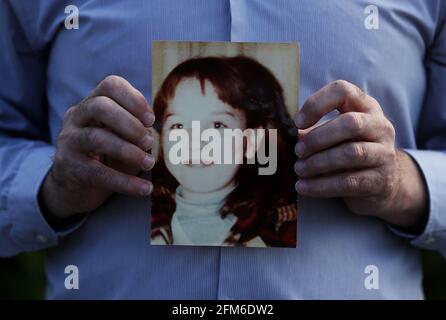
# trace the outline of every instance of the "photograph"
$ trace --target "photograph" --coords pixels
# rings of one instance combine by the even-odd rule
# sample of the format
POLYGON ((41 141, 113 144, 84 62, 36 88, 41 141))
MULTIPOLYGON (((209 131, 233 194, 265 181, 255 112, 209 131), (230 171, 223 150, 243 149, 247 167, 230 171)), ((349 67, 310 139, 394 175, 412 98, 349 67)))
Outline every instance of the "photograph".
MULTIPOLYGON (((251 0, 74 0, 0 0, 0 300, 29 300, 150 300, 140 306, 154 315, 214 317, 252 314, 257 319, 265 315, 303 314, 301 300, 446 300, 446 0, 341 1, 251 0)), ((10 311, 32 311, 42 306, 33 302, 22 308, 13 302, 10 311)))
POLYGON ((296 247, 297 231, 297 195, 294 186, 298 179, 293 166, 297 160, 294 150, 297 140, 297 131, 293 119, 298 109, 299 77, 299 48, 297 43, 252 43, 167 41, 153 41, 152 46, 152 78, 153 108, 156 120, 153 128, 155 140, 152 153, 156 160, 152 173, 152 181, 154 188, 151 199, 151 245, 275 247, 296 247))

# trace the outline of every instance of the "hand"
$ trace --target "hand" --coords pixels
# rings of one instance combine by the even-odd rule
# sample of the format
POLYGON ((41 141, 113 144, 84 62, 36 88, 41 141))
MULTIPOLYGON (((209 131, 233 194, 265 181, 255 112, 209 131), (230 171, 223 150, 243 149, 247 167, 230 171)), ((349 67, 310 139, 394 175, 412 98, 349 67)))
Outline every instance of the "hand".
POLYGON ((117 76, 107 76, 93 91, 90 95, 78 104, 68 109, 65 114, 61 131, 58 137, 55 158, 51 169, 44 182, 40 192, 41 205, 45 208, 46 214, 53 218, 62 219, 93 210, 100 206, 112 193, 117 192, 134 196, 148 196, 154 188, 150 182, 136 176, 141 170, 150 170, 154 164, 154 158, 146 152, 151 148, 153 140, 150 127, 154 122, 154 115, 143 95, 124 79, 117 76))
POLYGON ((296 147, 296 153, 300 157, 295 167, 297 174, 301 177, 295 186, 299 194, 312 197, 342 197, 350 210, 357 214, 376 216, 391 224, 411 230, 421 230, 426 219, 427 193, 424 181, 416 164, 407 154, 395 147, 395 130, 392 124, 385 116, 378 102, 354 85, 342 80, 331 82, 308 99, 296 117, 296 124, 299 129, 299 141, 296 147), (341 113, 323 124, 318 123, 323 116, 336 109, 341 113))

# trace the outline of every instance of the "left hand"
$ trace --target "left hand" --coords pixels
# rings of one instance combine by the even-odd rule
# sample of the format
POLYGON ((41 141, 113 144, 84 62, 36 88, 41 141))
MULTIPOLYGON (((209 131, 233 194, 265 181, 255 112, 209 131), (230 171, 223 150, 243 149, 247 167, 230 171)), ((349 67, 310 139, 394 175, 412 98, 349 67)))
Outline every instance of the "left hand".
POLYGON ((296 117, 296 124, 299 129, 299 141, 295 148, 299 158, 295 168, 300 178, 295 187, 299 194, 312 197, 342 197, 350 210, 357 214, 376 216, 391 224, 416 232, 421 231, 425 223, 427 214, 427 191, 422 175, 412 158, 395 146, 395 130, 392 124, 385 116, 378 102, 354 85, 346 81, 340 80, 331 83, 321 89, 308 99, 296 117), (318 123, 323 116, 336 109, 341 113, 334 118, 322 124, 318 123))

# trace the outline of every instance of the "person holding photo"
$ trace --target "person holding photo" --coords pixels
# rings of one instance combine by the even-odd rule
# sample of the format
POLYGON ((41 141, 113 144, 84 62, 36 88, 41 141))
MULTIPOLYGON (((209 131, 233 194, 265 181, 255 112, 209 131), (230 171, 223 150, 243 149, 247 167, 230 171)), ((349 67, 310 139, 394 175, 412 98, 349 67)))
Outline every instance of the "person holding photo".
MULTIPOLYGON (((66 2, 58 0, 32 1, 2 0, 0 4, 0 219, 0 257, 11 257, 27 251, 44 251, 48 299, 423 299, 421 248, 446 254, 446 93, 446 0, 376 1, 371 7, 368 1, 150 0, 69 1, 78 11, 78 30, 69 25, 66 2), (281 158, 275 175, 261 177, 250 172, 257 165, 179 167, 173 170, 163 189, 153 187, 148 173, 156 162, 150 152, 155 118, 151 105, 152 44, 154 40, 249 42, 299 42, 301 50, 299 113, 295 116, 298 160, 295 168, 299 178, 296 189, 291 181, 297 176, 289 171, 293 161, 281 158), (296 222, 281 217, 277 209, 286 207, 297 191, 299 204, 297 248, 263 248, 149 245, 150 235, 151 194, 161 200, 154 203, 154 235, 169 243, 176 239, 167 232, 175 215, 190 241, 197 242, 184 219, 190 216, 187 209, 178 211, 174 201, 177 194, 187 201, 209 201, 219 233, 211 241, 226 243, 226 234, 235 236, 232 245, 294 245, 294 230, 284 230, 296 222), (225 178, 206 182, 210 195, 198 200, 203 190, 184 182, 184 178, 208 170, 225 178), (66 266, 78 268, 79 289, 66 288, 66 266)), ((213 109, 227 113, 206 126, 220 130, 220 126, 278 128, 284 150, 289 151, 289 127, 278 87, 262 68, 242 60, 224 60, 215 64, 224 66, 216 76, 207 68, 177 79, 155 103, 157 127, 171 121, 166 112, 180 112, 184 122, 174 121, 171 126, 189 128, 183 111, 199 107, 172 105, 177 94, 188 93, 212 103, 199 110, 207 122, 213 109), (236 83, 246 87, 242 93, 226 89, 236 83), (255 77, 252 72, 260 72, 266 77, 255 77)), ((158 160, 156 171, 166 162, 158 160)))
MULTIPOLYGON (((152 244, 215 245, 265 246, 296 247, 296 195, 294 188, 296 178, 293 167, 296 160, 294 149, 297 134, 284 102, 282 88, 275 76, 263 65, 249 57, 238 56, 234 57, 201 57, 184 61, 171 71, 164 81, 154 100, 154 110, 161 142, 161 150, 152 174, 154 187, 152 198, 152 244), (193 121, 198 121, 202 129, 211 128, 217 129, 222 135, 224 129, 277 129, 277 171, 271 175, 260 175, 258 171, 259 163, 228 164, 207 162, 202 159, 196 165, 191 160, 178 164, 173 164, 168 157, 173 143, 167 138, 173 129, 191 130, 193 121)), ((233 153, 242 152, 244 158, 248 148, 255 148, 248 137, 243 146, 234 146, 233 153)))

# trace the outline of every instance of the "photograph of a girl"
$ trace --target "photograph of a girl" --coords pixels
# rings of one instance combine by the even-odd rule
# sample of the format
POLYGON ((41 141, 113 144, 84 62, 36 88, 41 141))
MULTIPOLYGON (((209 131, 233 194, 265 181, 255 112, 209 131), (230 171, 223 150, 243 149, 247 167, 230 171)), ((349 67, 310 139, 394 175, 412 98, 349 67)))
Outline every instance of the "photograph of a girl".
MULTIPOLYGON (((297 135, 289 110, 286 105, 283 89, 276 77, 269 69, 254 58, 243 53, 231 56, 213 55, 195 56, 182 61, 172 69, 162 81, 154 97, 153 106, 156 118, 155 128, 158 138, 158 147, 156 164, 152 171, 154 190, 152 196, 151 245, 243 246, 250 247, 296 247, 297 213, 297 195, 295 189, 296 176, 293 169, 296 158, 294 151, 297 135), (193 122, 200 124, 200 131, 211 128, 222 132, 227 129, 275 129, 277 159, 275 173, 266 175, 259 174, 259 168, 266 166, 255 159, 251 162, 218 163, 204 159, 193 160, 193 151, 186 161, 174 164, 168 155, 175 142, 168 139, 173 130, 184 130, 192 135, 193 122)), ((243 139, 241 145, 234 144, 233 153, 241 152, 241 157, 247 158, 249 149, 254 153, 258 151, 247 139, 243 139)), ((267 130, 265 132, 266 151, 271 141, 267 130)), ((200 140, 197 145, 202 149, 206 143, 200 140)), ((221 153, 229 151, 222 149, 221 153)))

